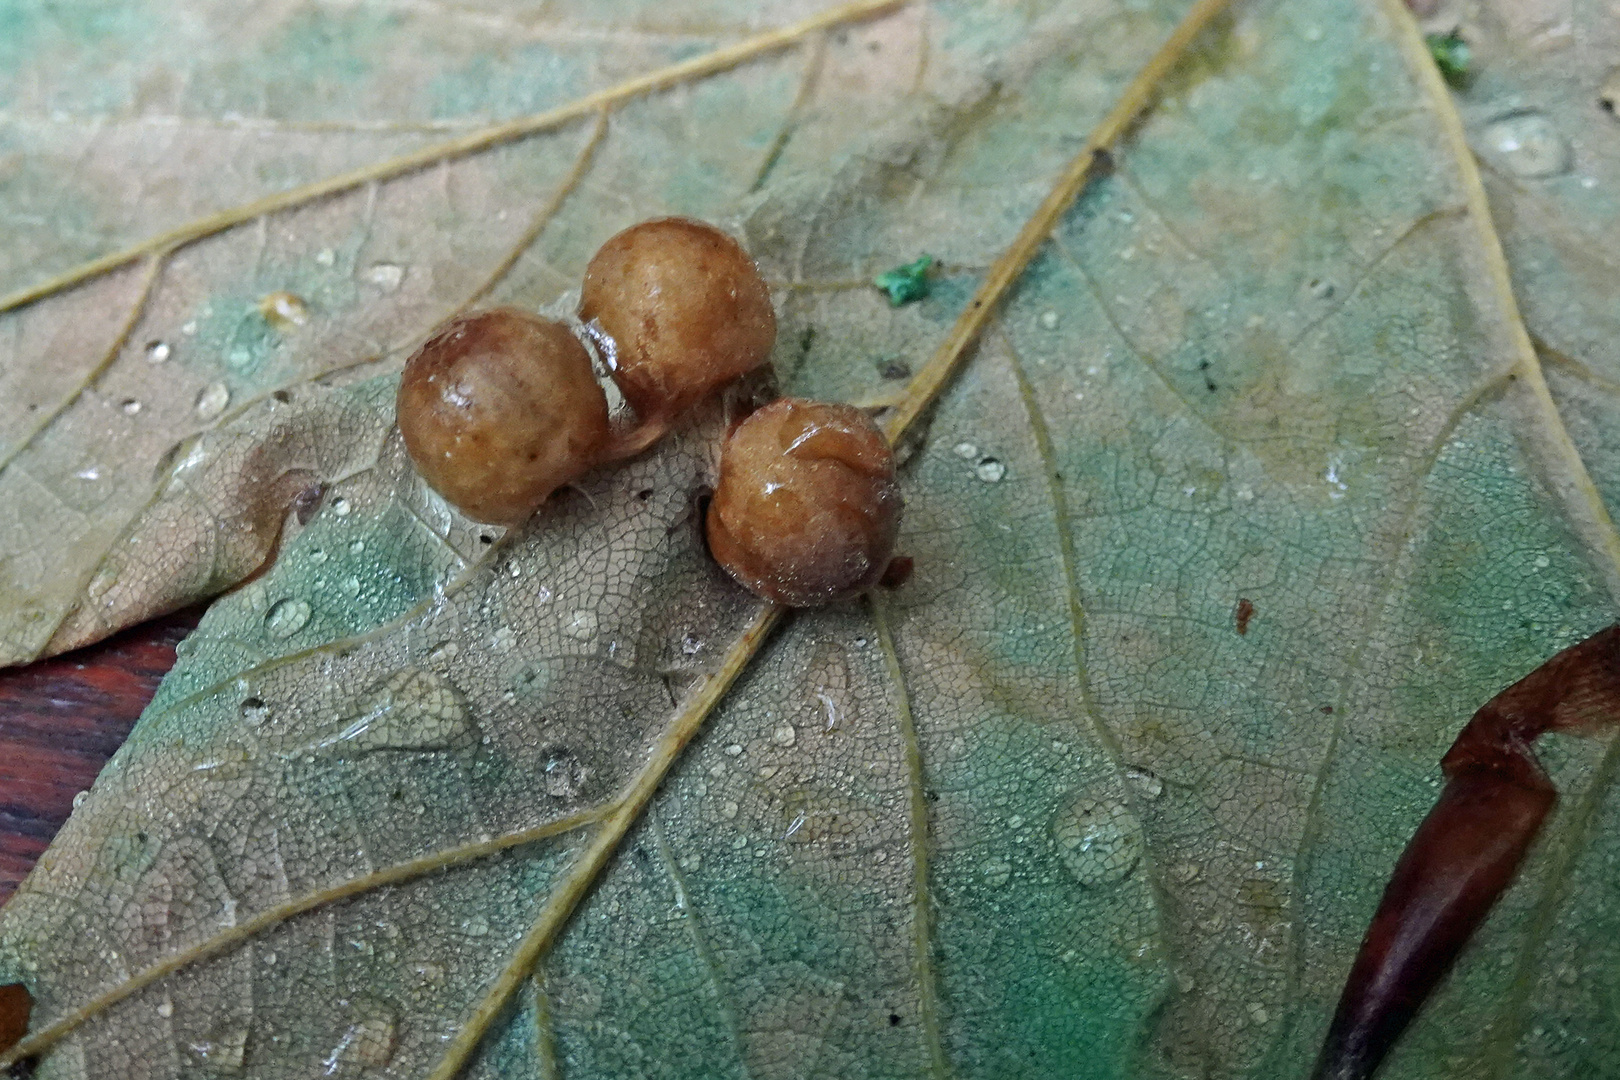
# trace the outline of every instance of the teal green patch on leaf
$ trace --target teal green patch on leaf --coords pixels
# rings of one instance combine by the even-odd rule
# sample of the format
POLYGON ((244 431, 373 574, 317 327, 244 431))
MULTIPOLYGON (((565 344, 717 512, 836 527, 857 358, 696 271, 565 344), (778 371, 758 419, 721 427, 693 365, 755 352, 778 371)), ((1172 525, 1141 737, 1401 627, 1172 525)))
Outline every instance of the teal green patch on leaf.
POLYGON ((926 298, 930 291, 929 271, 935 263, 932 256, 926 254, 911 263, 900 266, 880 274, 873 279, 874 286, 888 295, 891 305, 897 307, 926 298))
POLYGON ((1459 88, 1465 86, 1472 76, 1470 47, 1455 28, 1447 34, 1427 34, 1425 39, 1434 60, 1448 84, 1459 88))

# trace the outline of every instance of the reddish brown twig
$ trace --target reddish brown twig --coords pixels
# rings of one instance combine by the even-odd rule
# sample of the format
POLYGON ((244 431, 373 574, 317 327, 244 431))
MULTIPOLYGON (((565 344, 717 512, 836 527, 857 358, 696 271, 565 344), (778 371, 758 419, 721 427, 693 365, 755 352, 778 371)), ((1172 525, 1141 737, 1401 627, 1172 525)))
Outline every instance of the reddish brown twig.
POLYGON ((1588 733, 1620 721, 1620 627, 1615 625, 1558 654, 1517 683, 1501 692, 1475 714, 1441 762, 1447 785, 1399 859, 1352 968, 1312 1076, 1314 1080, 1364 1080, 1371 1075, 1509 883, 1555 802, 1557 793, 1532 752, 1530 743, 1547 730, 1588 733))

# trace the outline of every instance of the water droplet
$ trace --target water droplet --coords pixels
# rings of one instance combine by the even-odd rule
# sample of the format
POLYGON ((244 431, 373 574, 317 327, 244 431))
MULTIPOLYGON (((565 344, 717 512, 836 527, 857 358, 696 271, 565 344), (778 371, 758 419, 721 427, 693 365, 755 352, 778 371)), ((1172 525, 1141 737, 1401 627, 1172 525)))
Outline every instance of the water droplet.
POLYGON ((323 248, 315 255, 315 261, 320 265, 326 267, 332 267, 335 263, 335 252, 330 248, 323 248))
POLYGON ((245 1028, 223 1031, 215 1037, 190 1043, 187 1048, 194 1061, 211 1073, 237 1073, 243 1069, 245 1046, 249 1034, 245 1028))
POLYGON ((259 726, 269 719, 271 710, 263 700, 257 697, 248 697, 241 702, 239 708, 240 714, 243 721, 251 726, 259 726))
POLYGON ((678 864, 683 871, 694 871, 700 868, 702 864, 702 858, 700 854, 694 853, 680 857, 678 864))
POLYGON ((306 601, 295 598, 285 598, 272 605, 266 614, 264 621, 267 632, 278 638, 286 638, 296 633, 306 625, 311 615, 311 607, 306 601))
POLYGON ((476 937, 486 936, 490 930, 488 921, 483 916, 475 916, 462 923, 462 931, 469 936, 476 937))
POLYGON ((1003 479, 1006 473, 1006 466, 997 459, 988 457, 981 460, 975 468, 975 474, 980 480, 988 482, 998 482, 1003 479))
POLYGON ((161 363, 167 361, 172 354, 172 347, 167 343, 159 340, 155 340, 148 343, 145 348, 145 355, 147 360, 152 363, 161 363))
POLYGON ((405 669, 394 673, 363 695, 339 722, 342 726, 337 734, 321 742, 320 747, 362 750, 467 750, 477 745, 480 734, 456 688, 443 676, 423 669, 405 669))
POLYGON ((1307 284, 1307 289, 1313 297, 1319 300, 1326 300, 1332 297, 1335 291, 1335 285, 1330 281, 1316 277, 1307 284))
POLYGON ((497 629, 493 635, 493 643, 495 648, 501 651, 508 651, 513 648, 516 642, 516 635, 511 627, 504 626, 497 629))
POLYGON ((554 749, 546 756, 542 770, 543 787, 547 795, 557 798, 573 798, 583 789, 588 773, 584 766, 574 755, 563 749, 554 749))
POLYGON ((352 511, 352 505, 346 497, 339 496, 333 500, 332 505, 333 512, 340 517, 348 516, 352 511))
POLYGON ((1547 555, 1543 554, 1536 557, 1534 561, 1534 566, 1539 569, 1544 569, 1550 566, 1550 559, 1547 555))
POLYGON ((284 332, 305 325, 308 321, 308 310, 305 301, 295 294, 282 290, 269 293, 260 299, 258 306, 258 310, 267 323, 278 331, 284 332))
POLYGON ((1054 329, 1058 326, 1059 318, 1057 312, 1053 310, 1048 310, 1040 316, 1041 325, 1048 330, 1054 329))
POLYGON ((772 735, 772 741, 776 746, 787 747, 794 745, 796 741, 796 730, 790 723, 782 723, 775 728, 772 735))
POLYGON ((1151 772, 1143 769, 1132 768, 1125 771, 1126 778, 1133 783, 1142 794, 1150 798, 1158 798, 1163 792, 1163 782, 1151 772))
POLYGON ((825 718, 825 731, 832 732, 839 728, 841 720, 841 710, 838 704, 830 694, 825 691, 817 691, 813 696, 819 701, 823 707, 825 718))
POLYGON ((979 448, 973 443, 964 441, 957 444, 953 447, 953 451, 957 456, 966 460, 971 460, 976 459, 979 455, 979 448))
POLYGON ((119 406, 121 411, 126 415, 133 416, 139 413, 142 408, 142 403, 136 399, 130 398, 122 401, 119 406))
POLYGON ((1126 806, 1120 802, 1081 796, 1074 800, 1054 818, 1051 829, 1059 854, 1067 868, 1082 885, 1095 887, 1121 881, 1133 871, 1141 859, 1143 847, 1142 831, 1139 822, 1126 806))
POLYGON ((173 1016, 174 1008, 171 1001, 165 1000, 156 1007, 156 1013, 161 1018, 167 1019, 173 1016))
POLYGON ((348 1026, 334 1048, 322 1061, 326 1076, 336 1075, 346 1065, 363 1069, 380 1068, 387 1065, 393 1056, 397 1041, 397 1015, 393 1009, 379 1002, 367 1002, 362 1005, 354 1022, 348 1026))
POLYGON ((1003 886, 1010 880, 1012 869, 1010 863, 999 859, 991 859, 982 864, 981 873, 987 885, 996 888, 1003 886))
POLYGON ((729 756, 735 757, 740 756, 743 752, 743 747, 739 744, 734 743, 725 747, 724 752, 729 756))
POLYGON ((78 792, 73 796, 72 803, 73 809, 78 809, 86 800, 91 792, 87 789, 78 792))
POLYGON ((1568 171, 1572 164, 1572 150, 1568 141, 1555 127, 1549 117, 1537 110, 1522 110, 1500 117, 1488 126, 1485 133, 1486 143, 1516 175, 1526 178, 1543 178, 1559 175, 1568 171))
POLYGON ((362 554, 365 550, 366 546, 364 540, 355 540, 349 544, 349 552, 354 555, 362 554))
POLYGON ((740 808, 738 802, 728 800, 722 803, 720 810, 722 817, 728 820, 734 819, 737 815, 740 808))
POLYGON ((704 648, 704 643, 693 634, 688 633, 683 638, 681 644, 681 648, 683 655, 692 656, 700 652, 704 648))
POLYGON ((563 628, 563 632, 569 636, 579 640, 589 640, 596 632, 598 624, 598 619, 595 613, 585 609, 580 609, 572 612, 563 628))
POLYGON ((87 481, 94 481, 100 478, 100 471, 99 466, 90 466, 75 473, 75 478, 87 481))
POLYGON ((216 381, 210 384, 200 392, 195 401, 195 411, 200 418, 206 420, 214 419, 223 413, 230 401, 230 392, 223 382, 216 381))
POLYGON ((379 263, 373 265, 366 270, 364 276, 367 281, 386 292, 392 292, 398 289, 402 282, 405 275, 405 269, 397 264, 385 263, 379 263))
POLYGON ((348 595, 352 597, 357 596, 361 590, 361 582, 357 576, 350 576, 341 583, 342 590, 348 595))

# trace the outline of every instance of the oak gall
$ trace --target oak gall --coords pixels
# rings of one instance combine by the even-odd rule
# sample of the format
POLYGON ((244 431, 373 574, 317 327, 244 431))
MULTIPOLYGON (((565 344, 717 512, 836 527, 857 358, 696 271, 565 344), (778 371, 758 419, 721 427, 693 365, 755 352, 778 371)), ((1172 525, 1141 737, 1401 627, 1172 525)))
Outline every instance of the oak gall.
POLYGON ((761 597, 792 607, 814 606, 853 596, 878 581, 888 563, 896 540, 903 503, 896 479, 893 455, 881 432, 868 416, 852 406, 782 398, 755 411, 732 432, 723 447, 719 480, 707 513, 706 528, 711 554, 733 577, 761 597))
POLYGON ((596 465, 610 434, 606 397, 593 376, 589 354, 565 325, 514 309, 500 308, 457 317, 434 334, 407 362, 397 398, 397 420, 408 452, 425 481, 466 515, 482 522, 513 525, 523 521, 556 489, 596 465))
POLYGON ((710 224, 674 216, 640 223, 612 236, 590 260, 583 281, 580 317, 595 322, 612 342, 611 375, 642 424, 659 428, 724 384, 757 367, 770 355, 777 329, 769 291, 750 257, 736 241, 710 224))

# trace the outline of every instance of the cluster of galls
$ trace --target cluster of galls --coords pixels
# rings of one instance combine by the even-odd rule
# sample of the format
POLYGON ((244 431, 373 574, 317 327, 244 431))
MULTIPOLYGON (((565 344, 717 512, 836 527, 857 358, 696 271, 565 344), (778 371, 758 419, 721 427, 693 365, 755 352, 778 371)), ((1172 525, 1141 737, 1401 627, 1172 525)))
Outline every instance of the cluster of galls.
MULTIPOLYGON (((767 359, 777 331, 768 288, 745 251, 720 229, 689 219, 667 218, 640 223, 609 238, 586 267, 579 314, 633 416, 615 426, 588 352, 568 325, 512 308, 495 309, 457 317, 432 336, 407 362, 397 401, 398 424, 413 462, 430 485, 471 518, 506 525, 520 524, 557 489, 597 466, 633 455, 655 442, 680 415, 767 359)), ((784 398, 760 408, 734 426, 722 447, 720 475, 705 521, 710 550, 731 575, 759 596, 789 606, 812 606, 855 595, 880 579, 893 551, 902 507, 891 449, 869 416, 852 406, 784 398)))

